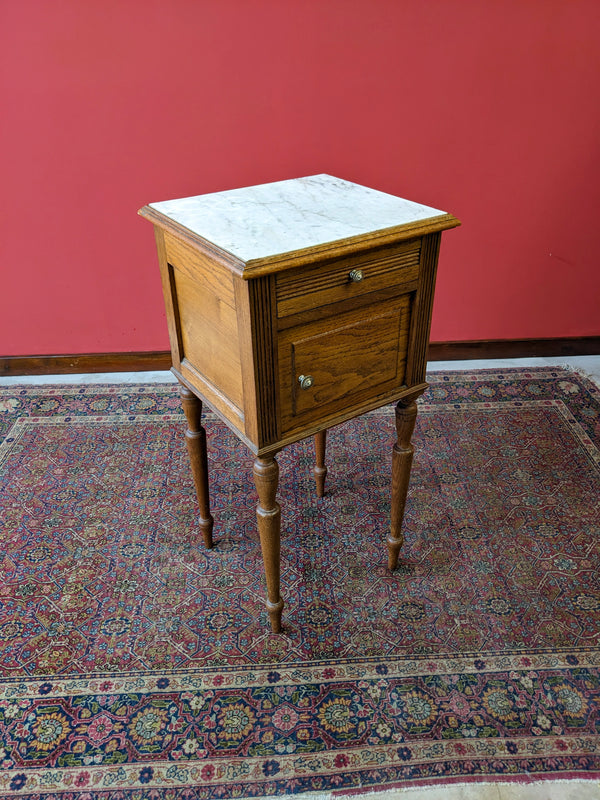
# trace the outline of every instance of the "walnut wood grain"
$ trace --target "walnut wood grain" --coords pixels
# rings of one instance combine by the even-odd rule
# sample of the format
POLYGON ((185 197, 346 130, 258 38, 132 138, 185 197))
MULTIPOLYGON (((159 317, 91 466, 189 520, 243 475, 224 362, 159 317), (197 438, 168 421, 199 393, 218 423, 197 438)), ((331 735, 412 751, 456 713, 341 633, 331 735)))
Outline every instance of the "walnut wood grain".
POLYGON ((259 498, 256 513, 267 586, 267 596, 266 605, 273 633, 279 633, 281 629, 281 618, 284 604, 280 594, 280 507, 276 500, 276 496, 278 485, 279 469, 276 458, 272 455, 264 458, 256 458, 253 470, 255 484, 259 498))
POLYGON ((316 484, 316 492, 318 497, 323 497, 325 492, 325 481, 328 471, 325 464, 326 442, 326 437, 327 431, 325 429, 316 433, 314 438, 315 446, 315 466, 313 472, 316 484))
POLYGON ((181 400, 188 427, 185 436, 200 511, 199 526, 203 535, 204 543, 207 548, 213 548, 212 532, 214 521, 210 511, 206 434, 204 427, 201 425, 202 403, 196 395, 185 386, 181 384, 180 389, 181 400))
POLYGON ((388 553, 388 568, 393 571, 397 566, 399 555, 404 539, 402 532, 402 526, 413 458, 414 450, 411 440, 415 425, 417 413, 417 406, 414 400, 406 404, 400 401, 396 405, 395 416, 397 436, 397 441, 393 448, 392 463, 392 490, 391 513, 391 528, 387 539, 388 553))

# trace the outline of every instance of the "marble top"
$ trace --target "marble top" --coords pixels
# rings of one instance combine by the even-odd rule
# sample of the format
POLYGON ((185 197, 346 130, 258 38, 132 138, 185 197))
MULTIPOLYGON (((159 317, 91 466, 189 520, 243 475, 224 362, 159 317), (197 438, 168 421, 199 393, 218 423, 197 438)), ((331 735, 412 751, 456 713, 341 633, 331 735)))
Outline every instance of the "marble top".
POLYGON ((150 204, 152 208, 236 257, 246 262, 334 242, 444 215, 442 211, 327 175, 316 175, 301 178, 150 204))

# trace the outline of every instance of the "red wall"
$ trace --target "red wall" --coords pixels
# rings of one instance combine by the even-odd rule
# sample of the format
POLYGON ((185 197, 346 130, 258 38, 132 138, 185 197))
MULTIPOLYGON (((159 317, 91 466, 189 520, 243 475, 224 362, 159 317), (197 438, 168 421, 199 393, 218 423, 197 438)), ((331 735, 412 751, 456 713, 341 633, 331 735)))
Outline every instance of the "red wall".
POLYGON ((0 317, 0 354, 13 355, 167 349, 168 343, 151 226, 135 213, 146 202, 325 172, 448 210, 463 220, 463 227, 444 234, 432 335, 434 340, 600 335, 598 267, 600 191, 600 3, 596 0, 426 0, 23 0, 0 3, 1 106, 0 140, 2 309, 0 317))

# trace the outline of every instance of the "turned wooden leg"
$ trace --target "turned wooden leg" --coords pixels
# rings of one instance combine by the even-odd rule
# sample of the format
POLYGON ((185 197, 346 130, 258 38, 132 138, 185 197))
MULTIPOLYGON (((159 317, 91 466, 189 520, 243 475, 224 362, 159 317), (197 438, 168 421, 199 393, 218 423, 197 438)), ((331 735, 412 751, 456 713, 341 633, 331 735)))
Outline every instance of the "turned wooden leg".
POLYGON ((315 453, 316 457, 313 472, 316 484, 316 490, 318 498, 324 496, 325 479, 327 474, 327 468, 325 464, 326 438, 327 430, 322 430, 317 433, 314 438, 315 444, 315 453))
POLYGON ((263 458, 257 458, 254 463, 253 473, 259 500, 257 507, 257 519, 267 585, 267 596, 266 605, 269 615, 272 629, 274 633, 279 633, 281 629, 281 617, 284 604, 280 595, 280 507, 275 499, 278 485, 279 468, 274 456, 263 458))
POLYGON ((202 402, 195 394, 182 384, 180 388, 183 409, 187 420, 188 428, 185 435, 199 506, 200 514, 199 525, 203 535, 205 545, 208 549, 213 547, 212 531, 213 527, 213 518, 210 511, 206 441, 206 433, 201 424, 202 402))
POLYGON ((404 540, 401 531, 410 476, 414 450, 411 440, 415 425, 417 413, 417 406, 414 401, 404 404, 400 400, 396 406, 395 413, 396 417, 397 443, 393 446, 392 468, 391 530, 387 540, 388 552, 388 565, 390 570, 395 569, 398 563, 399 553, 404 540))

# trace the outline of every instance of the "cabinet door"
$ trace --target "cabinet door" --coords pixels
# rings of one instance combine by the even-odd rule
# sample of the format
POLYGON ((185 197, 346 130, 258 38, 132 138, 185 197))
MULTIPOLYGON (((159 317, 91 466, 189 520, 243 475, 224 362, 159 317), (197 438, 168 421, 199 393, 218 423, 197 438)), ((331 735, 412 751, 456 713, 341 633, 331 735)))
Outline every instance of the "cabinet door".
POLYGON ((338 412, 358 408, 374 398, 382 398, 403 386, 409 325, 411 295, 406 294, 386 301, 341 314, 334 314, 321 320, 290 328, 280 333, 278 350, 279 360, 282 432, 287 433, 305 425, 326 419, 338 412))

